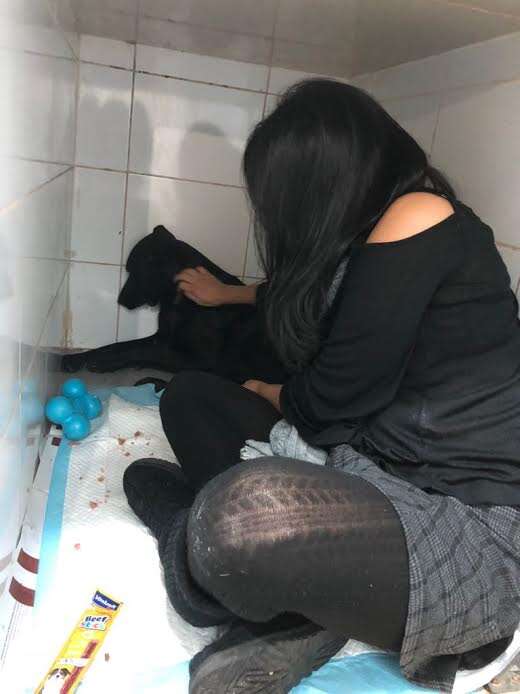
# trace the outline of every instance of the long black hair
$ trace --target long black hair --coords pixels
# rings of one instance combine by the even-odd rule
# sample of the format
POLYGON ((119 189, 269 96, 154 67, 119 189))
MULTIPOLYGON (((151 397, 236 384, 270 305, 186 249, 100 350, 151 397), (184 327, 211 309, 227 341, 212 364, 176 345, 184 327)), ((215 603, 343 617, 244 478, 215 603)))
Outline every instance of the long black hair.
POLYGON ((310 361, 319 349, 321 319, 328 289, 340 261, 348 252, 351 245, 363 241, 390 204, 401 195, 426 187, 441 194, 454 195, 453 190, 442 174, 429 165, 426 154, 413 138, 367 93, 355 87, 328 79, 311 79, 294 85, 281 98, 275 110, 257 125, 249 137, 243 160, 244 175, 255 219, 255 238, 258 254, 268 282, 264 298, 265 316, 267 331, 281 359, 290 370, 297 370, 310 361))

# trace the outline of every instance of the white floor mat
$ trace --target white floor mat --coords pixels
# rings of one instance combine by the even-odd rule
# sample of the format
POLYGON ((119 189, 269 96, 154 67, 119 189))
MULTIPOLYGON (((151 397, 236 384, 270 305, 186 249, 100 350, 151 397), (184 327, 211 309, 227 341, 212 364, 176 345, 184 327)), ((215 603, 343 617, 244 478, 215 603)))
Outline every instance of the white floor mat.
MULTIPOLYGON (((98 588, 124 603, 122 610, 81 687, 83 694, 107 692, 162 692, 161 673, 168 673, 169 691, 173 691, 171 673, 176 663, 184 663, 204 645, 215 638, 217 629, 196 629, 179 617, 168 602, 155 540, 128 507, 122 484, 123 472, 133 460, 145 457, 163 458, 175 464, 175 458, 163 433, 157 408, 134 405, 112 394, 106 418, 101 427, 85 440, 71 447, 61 529, 51 580, 42 587, 44 594, 37 595, 35 630, 28 642, 19 644, 25 669, 34 689, 39 679, 51 664, 80 614, 98 588)), ((11 682, 10 694, 32 690, 28 687, 16 688, 21 681, 28 682, 19 672, 10 674, 19 682, 11 682)))

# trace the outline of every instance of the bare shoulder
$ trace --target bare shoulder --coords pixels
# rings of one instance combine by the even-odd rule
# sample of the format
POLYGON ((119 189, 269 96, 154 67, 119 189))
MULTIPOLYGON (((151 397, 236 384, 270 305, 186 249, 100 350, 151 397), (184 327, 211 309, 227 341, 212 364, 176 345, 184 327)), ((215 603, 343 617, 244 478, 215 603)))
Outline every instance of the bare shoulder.
POLYGON ((454 208, 448 200, 437 195, 425 192, 413 192, 405 195, 394 201, 376 225, 367 239, 367 243, 384 243, 404 239, 419 234, 450 217, 454 213, 454 208))

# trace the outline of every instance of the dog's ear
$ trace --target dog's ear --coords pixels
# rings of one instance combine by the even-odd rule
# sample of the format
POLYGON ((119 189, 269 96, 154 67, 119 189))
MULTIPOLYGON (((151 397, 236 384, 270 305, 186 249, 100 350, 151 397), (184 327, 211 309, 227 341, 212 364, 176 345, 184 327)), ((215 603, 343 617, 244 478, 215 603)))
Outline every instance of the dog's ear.
POLYGON ((162 225, 159 225, 154 228, 152 233, 157 236, 160 237, 166 238, 166 237, 175 239, 175 236, 167 229, 162 225))

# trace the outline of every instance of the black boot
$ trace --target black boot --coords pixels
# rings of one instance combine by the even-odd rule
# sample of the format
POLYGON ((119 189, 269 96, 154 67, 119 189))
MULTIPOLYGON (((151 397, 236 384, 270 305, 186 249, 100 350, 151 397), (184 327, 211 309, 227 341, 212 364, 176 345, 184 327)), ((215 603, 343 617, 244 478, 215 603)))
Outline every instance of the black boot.
POLYGON ((195 494, 187 482, 182 470, 175 464, 155 459, 142 459, 132 463, 124 473, 123 486, 130 506, 134 512, 152 532, 158 541, 159 556, 163 567, 165 585, 170 602, 179 615, 193 626, 204 627, 219 625, 237 618, 195 583, 190 573, 187 560, 186 529, 189 513, 195 494))
POLYGON ((241 694, 259 692, 263 694, 286 694, 304 678, 324 664, 340 650, 346 642, 346 638, 334 635, 302 617, 294 615, 282 615, 266 623, 257 623, 238 621, 219 639, 202 650, 190 661, 190 694, 214 694, 221 691, 227 694, 241 694))
POLYGON ((237 617, 199 586, 192 577, 188 567, 186 540, 186 530, 190 509, 185 509, 178 512, 170 523, 169 529, 162 534, 159 543, 159 555, 163 566, 165 586, 170 602, 180 616, 193 626, 204 627, 219 625, 230 622, 237 617))
POLYGON ((158 540, 165 529, 169 528, 172 519, 179 510, 191 507, 196 493, 189 485, 184 474, 179 466, 173 463, 157 459, 150 458, 134 461, 126 470, 123 477, 123 486, 129 505, 137 516, 151 531, 158 540))

